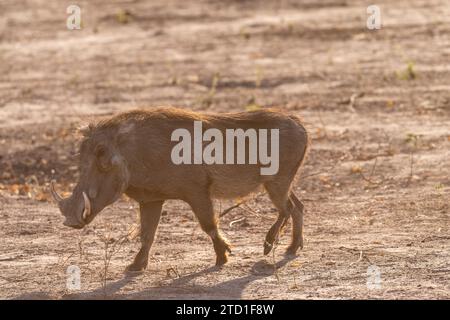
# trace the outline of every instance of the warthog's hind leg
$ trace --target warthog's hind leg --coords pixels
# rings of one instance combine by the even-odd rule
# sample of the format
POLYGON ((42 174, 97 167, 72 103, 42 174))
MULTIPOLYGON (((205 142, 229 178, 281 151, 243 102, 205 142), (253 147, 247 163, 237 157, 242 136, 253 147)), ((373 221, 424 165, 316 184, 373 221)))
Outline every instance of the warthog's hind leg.
POLYGON ((147 266, 148 262, 149 251, 153 243, 158 224, 160 219, 163 203, 163 201, 152 202, 140 203, 140 217, 141 229, 140 233, 141 243, 141 248, 135 258, 133 263, 129 267, 128 265, 127 271, 133 272, 137 272, 145 270, 147 266))
POLYGON ((290 205, 289 205, 292 218, 292 242, 285 253, 289 254, 295 254, 299 248, 303 249, 303 215, 304 207, 302 203, 296 196, 292 191, 290 194, 290 205))
POLYGON ((278 216, 276 221, 271 227, 267 233, 264 244, 264 255, 267 255, 272 250, 274 242, 278 239, 280 231, 284 227, 288 220, 290 216, 288 205, 288 199, 287 195, 289 186, 289 183, 283 183, 281 184, 273 182, 269 182, 265 184, 265 187, 271 200, 277 209, 278 211, 278 216))

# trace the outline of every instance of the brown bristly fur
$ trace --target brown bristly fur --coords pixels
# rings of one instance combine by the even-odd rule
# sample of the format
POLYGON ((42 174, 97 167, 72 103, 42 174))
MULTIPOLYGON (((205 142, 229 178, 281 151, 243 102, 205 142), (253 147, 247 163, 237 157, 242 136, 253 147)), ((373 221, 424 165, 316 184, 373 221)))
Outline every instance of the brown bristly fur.
MULTIPOLYGON (((79 184, 75 190, 79 193, 71 198, 80 198, 80 191, 105 182, 96 180, 96 176, 106 177, 83 163, 107 162, 107 157, 115 159, 116 169, 110 175, 109 185, 103 187, 101 197, 108 199, 115 197, 118 192, 123 192, 140 203, 141 211, 141 237, 142 247, 129 270, 136 271, 144 269, 147 265, 149 250, 153 241, 164 201, 170 199, 179 199, 188 203, 197 217, 203 230, 211 237, 217 257, 216 264, 225 264, 230 247, 220 233, 218 227, 218 220, 213 208, 212 198, 233 198, 246 196, 254 191, 260 186, 264 186, 271 200, 279 212, 278 218, 267 233, 264 245, 264 254, 269 253, 282 227, 291 216, 293 221, 292 242, 287 251, 293 255, 303 244, 303 205, 290 188, 305 158, 309 144, 309 138, 300 118, 275 109, 264 109, 248 112, 215 114, 211 113, 198 113, 170 107, 162 107, 147 110, 136 110, 123 113, 101 121, 85 130, 80 153, 84 167, 79 184), (279 171, 273 175, 260 175, 261 164, 222 165, 224 164, 176 165, 170 159, 171 151, 176 142, 171 141, 171 134, 175 129, 186 128, 192 135, 194 121, 202 121, 203 131, 214 127, 223 133, 228 129, 279 129, 279 171), (95 152, 100 144, 107 152, 102 153, 101 160, 95 152), (111 186, 114 181, 122 181, 117 185, 123 189, 118 190, 111 186), (94 155, 94 161, 89 160, 94 155)), ((91 199, 93 207, 102 209, 105 205, 96 204, 97 199, 91 199)), ((65 203, 62 207, 69 212, 72 204, 65 203)), ((246 160, 250 153, 246 149, 246 160)), ((104 201, 106 205, 112 201, 104 201)))

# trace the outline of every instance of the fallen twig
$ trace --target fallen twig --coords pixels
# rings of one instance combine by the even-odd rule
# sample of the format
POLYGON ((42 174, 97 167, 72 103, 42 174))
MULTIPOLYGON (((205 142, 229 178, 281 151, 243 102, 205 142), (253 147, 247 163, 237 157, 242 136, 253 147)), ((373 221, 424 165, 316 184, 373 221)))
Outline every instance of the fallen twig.
POLYGON ((242 218, 235 220, 234 220, 229 223, 229 227, 232 228, 234 224, 241 222, 246 220, 246 217, 242 217, 242 218))
POLYGON ((360 254, 358 260, 349 264, 349 266, 351 266, 360 262, 364 259, 371 264, 371 262, 368 257, 364 255, 362 250, 361 249, 360 254))
POLYGON ((356 102, 356 99, 364 96, 364 93, 362 92, 358 93, 356 93, 352 94, 349 100, 348 108, 351 112, 355 112, 355 111, 354 107, 356 102))
POLYGON ((171 275, 171 273, 176 274, 174 275, 178 278, 180 278, 180 275, 175 266, 175 268, 173 267, 169 267, 171 268, 166 269, 167 277, 170 278, 174 278, 171 275))
POLYGON ((242 201, 241 201, 230 207, 226 209, 222 212, 220 213, 219 217, 222 217, 236 208, 240 207, 245 201, 246 200, 242 201))
POLYGON ((446 240, 450 239, 450 236, 428 236, 424 238, 420 241, 422 243, 435 240, 446 240))

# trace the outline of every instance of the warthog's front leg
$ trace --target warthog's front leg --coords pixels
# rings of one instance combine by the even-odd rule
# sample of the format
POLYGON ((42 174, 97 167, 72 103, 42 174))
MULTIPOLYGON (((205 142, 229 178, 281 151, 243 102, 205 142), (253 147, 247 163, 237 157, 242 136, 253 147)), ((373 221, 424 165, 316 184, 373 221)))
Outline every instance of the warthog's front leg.
POLYGON ((129 267, 128 265, 127 271, 137 272, 138 271, 143 271, 147 267, 149 251, 151 247, 154 240, 156 231, 158 226, 161 215, 162 208, 164 201, 158 201, 152 202, 140 203, 140 217, 141 229, 140 233, 141 243, 141 248, 135 258, 133 263, 129 267))
POLYGON ((213 243, 214 248, 216 255, 216 265, 221 266, 227 262, 227 253, 231 252, 230 246, 220 233, 218 227, 218 219, 215 215, 212 200, 207 196, 208 192, 206 191, 199 191, 195 196, 188 200, 188 204, 189 203, 194 213, 198 219, 202 229, 209 235, 213 243), (203 197, 200 195, 204 195, 203 197))

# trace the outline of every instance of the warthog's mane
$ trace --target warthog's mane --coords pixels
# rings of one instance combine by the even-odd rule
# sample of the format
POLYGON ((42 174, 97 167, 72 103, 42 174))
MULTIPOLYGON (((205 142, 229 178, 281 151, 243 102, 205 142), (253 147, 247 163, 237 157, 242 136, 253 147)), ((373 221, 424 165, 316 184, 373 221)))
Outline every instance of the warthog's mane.
POLYGON ((142 123, 151 120, 185 120, 189 119, 193 121, 207 121, 207 116, 191 111, 179 109, 172 107, 155 107, 157 108, 145 109, 139 109, 121 113, 115 116, 101 120, 96 123, 90 123, 89 125, 79 129, 79 130, 84 138, 83 140, 87 140, 94 137, 99 133, 116 132, 122 125, 131 121, 138 123, 142 123))

